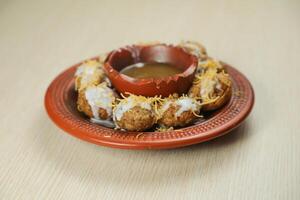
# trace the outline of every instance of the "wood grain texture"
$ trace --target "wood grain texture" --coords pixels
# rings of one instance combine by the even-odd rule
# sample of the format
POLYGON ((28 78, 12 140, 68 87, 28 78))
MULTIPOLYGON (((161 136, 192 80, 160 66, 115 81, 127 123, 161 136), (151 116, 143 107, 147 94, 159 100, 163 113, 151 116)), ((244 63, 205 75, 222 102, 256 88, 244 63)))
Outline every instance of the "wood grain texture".
POLYGON ((76 0, 52 1, 0 1, 0 75, 0 108, 1 112, 0 129, 0 199, 246 199, 300 199, 300 134, 299 130, 300 92, 299 70, 300 34, 300 1, 245 1, 229 0, 221 2, 217 1, 190 1, 184 4, 180 1, 82 1, 76 0), (231 134, 209 142, 182 149, 159 151, 141 151, 119 150, 96 146, 69 136, 56 127, 47 117, 43 104, 44 93, 48 85, 55 76, 67 67, 81 60, 124 45, 142 41, 156 40, 176 43, 182 39, 192 39, 201 41, 207 46, 209 54, 235 66, 249 78, 253 85, 256 93, 256 103, 252 113, 245 123, 231 134))

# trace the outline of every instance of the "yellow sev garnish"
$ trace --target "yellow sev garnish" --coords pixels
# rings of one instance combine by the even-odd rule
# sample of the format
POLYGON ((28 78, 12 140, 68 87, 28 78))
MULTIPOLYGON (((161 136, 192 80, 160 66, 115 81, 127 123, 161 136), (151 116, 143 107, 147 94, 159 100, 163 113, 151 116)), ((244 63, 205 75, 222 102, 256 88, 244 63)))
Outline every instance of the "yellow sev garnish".
POLYGON ((123 93, 120 93, 120 94, 122 98, 121 100, 119 97, 118 101, 119 99, 119 102, 128 102, 128 100, 130 97, 133 101, 133 104, 137 104, 143 102, 148 103, 152 103, 152 98, 148 98, 144 96, 140 95, 135 95, 128 92, 124 93, 129 96, 126 97, 123 93))
MULTIPOLYGON (((193 109, 192 112, 196 117, 201 118, 204 116, 202 115, 197 114, 193 109)), ((200 104, 199 103, 199 105, 200 105, 200 104)))
POLYGON ((220 68, 222 67, 220 63, 217 61, 212 59, 208 59, 206 62, 202 63, 200 63, 200 67, 209 68, 220 68))
MULTIPOLYGON (((122 93, 120 94, 122 98, 118 98, 114 104, 113 105, 114 109, 118 104, 125 104, 129 102, 129 98, 132 104, 133 104, 132 107, 139 105, 141 103, 148 103, 153 109, 156 115, 157 120, 162 117, 162 113, 160 111, 161 106, 168 101, 174 101, 186 98, 190 98, 195 100, 195 103, 200 110, 200 108, 202 104, 195 98, 189 97, 185 94, 184 94, 180 97, 179 98, 177 94, 170 95, 166 98, 162 98, 161 96, 147 97, 139 95, 135 95, 130 93, 124 93, 129 96, 126 96, 122 93)), ((197 111, 193 110, 190 111, 197 117, 204 117, 201 115, 199 115, 197 111)))
POLYGON ((148 103, 154 110, 157 115, 158 113, 158 109, 160 104, 162 103, 163 99, 162 100, 161 96, 147 97, 139 95, 135 95, 127 92, 125 94, 129 96, 126 96, 123 94, 122 93, 120 94, 122 98, 118 98, 117 101, 117 102, 114 106, 114 107, 119 103, 128 103, 130 97, 131 102, 132 100, 133 107, 140 104, 141 103, 148 103))
POLYGON ((140 133, 135 136, 136 140, 137 139, 145 133, 143 132, 140 133))
POLYGON ((102 67, 103 63, 102 65, 98 60, 93 59, 87 60, 83 61, 82 65, 79 66, 76 71, 75 76, 75 86, 76 90, 80 90, 84 89, 88 86, 93 85, 97 85, 103 81, 105 76, 102 67))
POLYGON ((195 110, 191 110, 194 115, 199 118, 201 118, 204 116, 197 114, 197 111, 201 111, 200 110, 200 109, 203 104, 198 101, 197 98, 190 97, 186 94, 184 94, 178 99, 189 98, 190 98, 194 100, 196 105, 198 106, 198 110, 196 111, 195 110))
POLYGON ((174 127, 167 127, 161 126, 155 129, 157 130, 155 131, 159 132, 163 132, 170 131, 174 130, 174 127))
POLYGON ((99 61, 95 60, 87 60, 82 63, 86 64, 88 66, 94 66, 92 67, 101 66, 101 63, 99 61))
MULTIPOLYGON (((195 85, 192 87, 199 87, 200 89, 200 97, 194 97, 197 99, 201 101, 201 105, 203 106, 204 105, 213 103, 219 99, 222 95, 221 96, 216 94, 215 91, 218 86, 216 85, 225 85, 230 88, 231 82, 231 81, 228 74, 223 70, 222 69, 219 73, 218 71, 218 67, 220 67, 220 63, 212 60, 208 60, 204 66, 205 67, 207 67, 205 71, 202 72, 204 73, 199 73, 195 75, 195 78, 193 84, 195 85)), ((219 89, 223 90, 221 86, 219 89)))
POLYGON ((201 80, 205 79, 203 78, 211 79, 215 79, 217 76, 217 69, 215 68, 209 68, 208 70, 201 74, 200 73, 195 75, 195 78, 193 83, 196 84, 200 84, 201 82, 201 80))
POLYGON ((152 102, 154 109, 155 112, 158 117, 159 115, 159 108, 161 104, 162 104, 164 100, 159 96, 154 96, 156 97, 152 97, 152 102))
POLYGON ((230 75, 224 72, 226 71, 222 70, 223 71, 219 74, 218 75, 218 79, 223 83, 228 86, 230 86, 232 82, 231 81, 230 77, 228 76, 230 75))

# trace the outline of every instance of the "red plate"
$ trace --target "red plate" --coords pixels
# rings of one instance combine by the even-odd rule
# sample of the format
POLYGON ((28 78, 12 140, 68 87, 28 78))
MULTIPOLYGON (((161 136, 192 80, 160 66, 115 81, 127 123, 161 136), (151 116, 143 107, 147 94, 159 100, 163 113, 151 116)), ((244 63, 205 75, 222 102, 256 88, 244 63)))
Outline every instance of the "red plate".
POLYGON ((58 126, 70 134, 81 139, 100 145, 125 149, 164 149, 180 147, 194 144, 206 141, 218 137, 227 133, 238 126, 249 114, 254 104, 254 93, 251 84, 244 75, 232 67, 225 65, 232 79, 233 85, 233 90, 230 102, 217 111, 208 114, 191 126, 171 131, 161 132, 126 132, 107 128, 97 124, 91 123, 88 118, 79 112, 76 107, 76 102, 77 94, 74 89, 74 74, 77 68, 81 63, 71 67, 55 78, 48 88, 45 97, 45 106, 49 116, 58 126))

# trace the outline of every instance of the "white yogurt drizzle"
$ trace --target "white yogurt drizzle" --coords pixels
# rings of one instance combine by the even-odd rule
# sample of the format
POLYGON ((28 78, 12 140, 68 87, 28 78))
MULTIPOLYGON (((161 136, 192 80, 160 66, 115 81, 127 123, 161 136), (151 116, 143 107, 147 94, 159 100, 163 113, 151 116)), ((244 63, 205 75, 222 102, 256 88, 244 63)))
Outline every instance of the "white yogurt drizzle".
POLYGON ((199 108, 198 107, 195 100, 191 98, 187 97, 183 97, 185 98, 181 98, 175 101, 176 104, 180 106, 179 110, 177 110, 176 114, 175 112, 175 116, 180 116, 183 112, 191 110, 194 112, 195 111, 199 108))
POLYGON ((150 110, 152 109, 150 103, 148 102, 141 102, 135 101, 137 100, 132 97, 128 97, 125 101, 119 103, 114 110, 113 117, 114 120, 120 121, 124 113, 128 111, 134 107, 136 106, 140 106, 140 107, 145 109, 150 110))
POLYGON ((169 107, 173 105, 175 106, 179 106, 179 108, 176 112, 175 115, 176 117, 181 115, 183 112, 188 111, 190 110, 194 112, 198 110, 199 109, 199 105, 198 107, 196 100, 192 99, 194 98, 186 97, 181 97, 181 98, 174 100, 175 101, 170 100, 166 102, 165 102, 161 108, 161 113, 163 114, 169 107))
POLYGON ((204 61, 200 61, 198 62, 197 73, 202 73, 205 69, 209 68, 222 69, 223 67, 219 60, 218 60, 214 58, 210 59, 212 58, 205 60, 204 61))
POLYGON ((76 71, 75 76, 90 75, 92 75, 95 71, 97 68, 96 66, 91 66, 83 65, 79 67, 78 67, 76 71))
POLYGON ((101 64, 95 61, 89 61, 91 62, 86 62, 82 64, 82 65, 78 67, 75 73, 76 78, 77 77, 81 77, 80 84, 80 85, 85 86, 86 86, 91 82, 93 82, 93 80, 96 80, 104 74, 103 70, 100 68, 101 64))
POLYGON ((161 114, 162 114, 169 108, 172 103, 172 102, 173 101, 169 100, 168 101, 164 103, 160 109, 161 114))
POLYGON ((99 120, 100 119, 99 114, 99 110, 100 108, 105 109, 108 114, 109 117, 111 117, 112 113, 112 104, 115 99, 113 91, 104 84, 101 84, 97 86, 92 86, 88 88, 87 89, 85 92, 85 96, 91 108, 94 118, 99 120))

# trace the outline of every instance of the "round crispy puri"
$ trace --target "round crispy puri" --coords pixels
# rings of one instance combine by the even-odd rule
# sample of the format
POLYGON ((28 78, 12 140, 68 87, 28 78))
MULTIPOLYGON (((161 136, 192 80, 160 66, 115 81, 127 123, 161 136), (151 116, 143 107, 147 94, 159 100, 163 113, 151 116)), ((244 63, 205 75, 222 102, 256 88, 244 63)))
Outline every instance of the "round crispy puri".
MULTIPOLYGON (((205 100, 204 102, 202 99, 202 103, 204 103, 203 107, 202 105, 202 110, 207 111, 215 110, 219 108, 229 101, 230 97, 231 99, 232 88, 231 81, 228 75, 226 75, 223 73, 218 73, 217 75, 219 82, 221 85, 221 90, 219 90, 215 89, 214 93, 214 97, 219 97, 216 101, 209 103, 205 104, 205 100)), ((188 93, 190 97, 199 97, 201 98, 200 92, 201 90, 201 83, 197 83, 199 84, 193 84, 188 93)))
MULTIPOLYGON (((80 90, 78 93, 77 106, 79 111, 83 112, 86 115, 91 118, 94 118, 93 113, 91 109, 91 107, 88 102, 85 96, 85 90, 80 90)), ((109 115, 105 109, 101 108, 99 108, 98 113, 99 113, 99 117, 100 119, 105 120, 109 118, 109 115)))
POLYGON ((176 114, 176 113, 180 108, 180 106, 176 105, 177 106, 171 105, 162 115, 158 122, 161 125, 168 127, 182 127, 187 125, 191 123, 196 117, 194 113, 191 110, 182 112, 179 116, 174 115, 176 114))
POLYGON ((215 110, 221 107, 230 100, 232 92, 232 90, 231 85, 229 86, 224 90, 222 94, 216 101, 206 104, 202 106, 202 110, 206 111, 210 111, 215 110))
POLYGON ((88 87, 88 86, 95 85, 95 86, 105 81, 106 76, 105 75, 103 72, 95 72, 95 74, 91 77, 91 81, 90 79, 87 84, 82 85, 82 78, 87 75, 80 75, 75 77, 75 90, 77 91, 82 90, 88 87))
POLYGON ((115 121, 118 126, 122 129, 124 129, 130 131, 142 131, 146 130, 150 128, 155 124, 156 120, 156 118, 152 111, 141 107, 140 106, 136 106, 131 109, 123 114, 122 118, 118 122, 118 120, 115 121))

